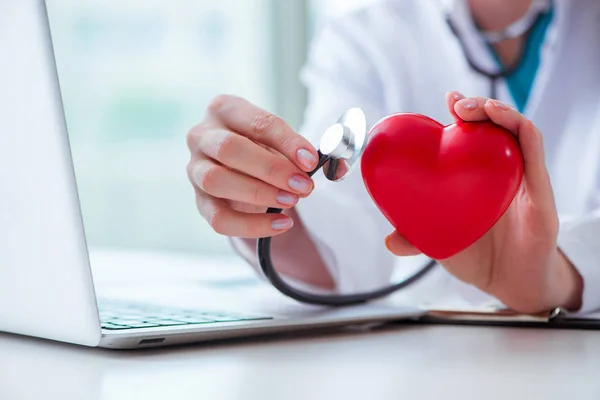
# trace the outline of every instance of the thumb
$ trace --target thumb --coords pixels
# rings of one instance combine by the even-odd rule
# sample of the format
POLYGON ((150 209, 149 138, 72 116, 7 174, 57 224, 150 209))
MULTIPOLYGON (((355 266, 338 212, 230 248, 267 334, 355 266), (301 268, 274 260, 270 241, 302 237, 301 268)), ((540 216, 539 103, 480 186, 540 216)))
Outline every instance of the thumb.
POLYGON ((421 254, 419 250, 411 244, 401 235, 396 231, 386 237, 385 242, 386 248, 392 253, 397 256, 413 256, 421 254))
POLYGON ((448 92, 445 97, 446 103, 449 111, 455 122, 456 121, 460 121, 463 119, 456 113, 455 108, 456 103, 464 99, 466 97, 459 92, 454 91, 452 92, 448 92))
POLYGON ((532 122, 517 111, 509 107, 498 101, 488 101, 485 105, 485 109, 491 120, 495 123, 511 131, 517 137, 522 152, 524 164, 524 173, 525 183, 528 195, 538 207, 550 210, 555 210, 554 197, 549 175, 546 167, 543 140, 542 135, 532 122))

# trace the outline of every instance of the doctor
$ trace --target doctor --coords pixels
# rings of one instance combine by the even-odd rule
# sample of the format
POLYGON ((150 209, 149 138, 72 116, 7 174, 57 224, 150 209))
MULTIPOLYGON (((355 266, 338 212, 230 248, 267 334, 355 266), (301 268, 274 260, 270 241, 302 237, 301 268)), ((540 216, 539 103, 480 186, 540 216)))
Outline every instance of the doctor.
POLYGON ((561 307, 579 314, 600 309, 600 211, 600 95, 600 3, 595 0, 447 0, 390 0, 378 2, 333 21, 323 29, 311 52, 303 77, 310 94, 302 135, 294 132, 284 121, 238 97, 222 95, 213 100, 203 121, 187 134, 191 157, 187 172, 195 189, 198 208, 216 232, 231 237, 237 251, 255 266, 255 237, 274 236, 272 247, 274 263, 281 274, 310 289, 349 293, 378 288, 388 284, 394 265, 409 265, 423 256, 393 229, 368 197, 358 169, 342 183, 329 183, 320 175, 311 180, 303 176, 316 165, 315 144, 324 130, 347 109, 358 105, 366 112, 370 126, 383 117, 398 112, 418 112, 448 124, 457 119, 472 121, 489 119, 513 132, 519 140, 525 163, 524 186, 503 218, 478 242, 450 259, 440 261, 437 278, 459 295, 494 298, 517 311, 531 313, 561 307), (285 208, 285 215, 265 215, 267 206, 285 208))

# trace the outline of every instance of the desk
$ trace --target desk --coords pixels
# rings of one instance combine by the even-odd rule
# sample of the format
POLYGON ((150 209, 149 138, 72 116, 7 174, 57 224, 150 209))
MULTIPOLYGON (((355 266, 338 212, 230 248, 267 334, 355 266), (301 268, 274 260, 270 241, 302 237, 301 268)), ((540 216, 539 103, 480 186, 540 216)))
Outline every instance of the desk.
MULTIPOLYGON (((97 400, 278 399, 422 399, 545 399, 576 400, 600 397, 600 332, 396 324, 371 331, 340 331, 265 337, 164 349, 125 352, 85 348, 4 334, 0 334, 0 400, 42 399, 63 400, 97 400)), ((208 264, 192 258, 163 255, 113 254, 102 253, 91 258, 96 265, 105 264, 113 268, 99 267, 95 272, 96 284, 107 288, 122 281, 134 281, 143 286, 147 285, 148 297, 162 284, 195 284, 197 270, 208 264)), ((227 261, 221 266, 214 260, 215 272, 225 267, 244 275, 247 268, 237 269, 227 261)))
POLYGON ((441 326, 396 326, 372 332, 351 332, 264 338, 166 349, 123 352, 82 348, 0 334, 0 398, 4 400, 39 399, 74 400, 257 399, 266 400, 322 398, 331 399, 503 399, 596 399, 600 393, 600 336, 597 332, 441 326))

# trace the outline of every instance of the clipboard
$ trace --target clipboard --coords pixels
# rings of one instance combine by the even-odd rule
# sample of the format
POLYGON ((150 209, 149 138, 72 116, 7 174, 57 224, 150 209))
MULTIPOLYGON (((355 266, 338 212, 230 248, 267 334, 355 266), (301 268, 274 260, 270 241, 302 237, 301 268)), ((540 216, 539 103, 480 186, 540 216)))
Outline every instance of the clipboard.
POLYGON ((424 313, 418 320, 423 323, 436 324, 459 325, 502 326, 559 329, 575 329, 600 330, 600 313, 595 313, 585 316, 572 315, 560 308, 556 308, 547 312, 535 314, 523 314, 495 304, 460 308, 438 306, 434 305, 424 306, 424 313))

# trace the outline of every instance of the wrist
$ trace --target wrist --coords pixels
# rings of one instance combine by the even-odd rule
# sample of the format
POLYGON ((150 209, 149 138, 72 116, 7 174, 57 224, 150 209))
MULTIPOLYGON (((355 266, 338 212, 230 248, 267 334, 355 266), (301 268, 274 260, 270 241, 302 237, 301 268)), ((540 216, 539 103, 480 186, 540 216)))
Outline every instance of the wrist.
POLYGON ((550 286, 553 302, 557 306, 569 311, 576 311, 581 308, 582 304, 583 288, 583 279, 575 267, 559 248, 556 255, 555 268, 552 269, 553 273, 552 283, 550 286))
POLYGON ((571 312, 576 311, 582 307, 583 280, 574 266, 561 251, 557 248, 544 266, 542 271, 543 277, 538 274, 538 280, 527 285, 518 290, 514 288, 502 287, 497 290, 488 291, 510 308, 518 312, 529 314, 535 314, 550 311, 558 307, 571 312))

